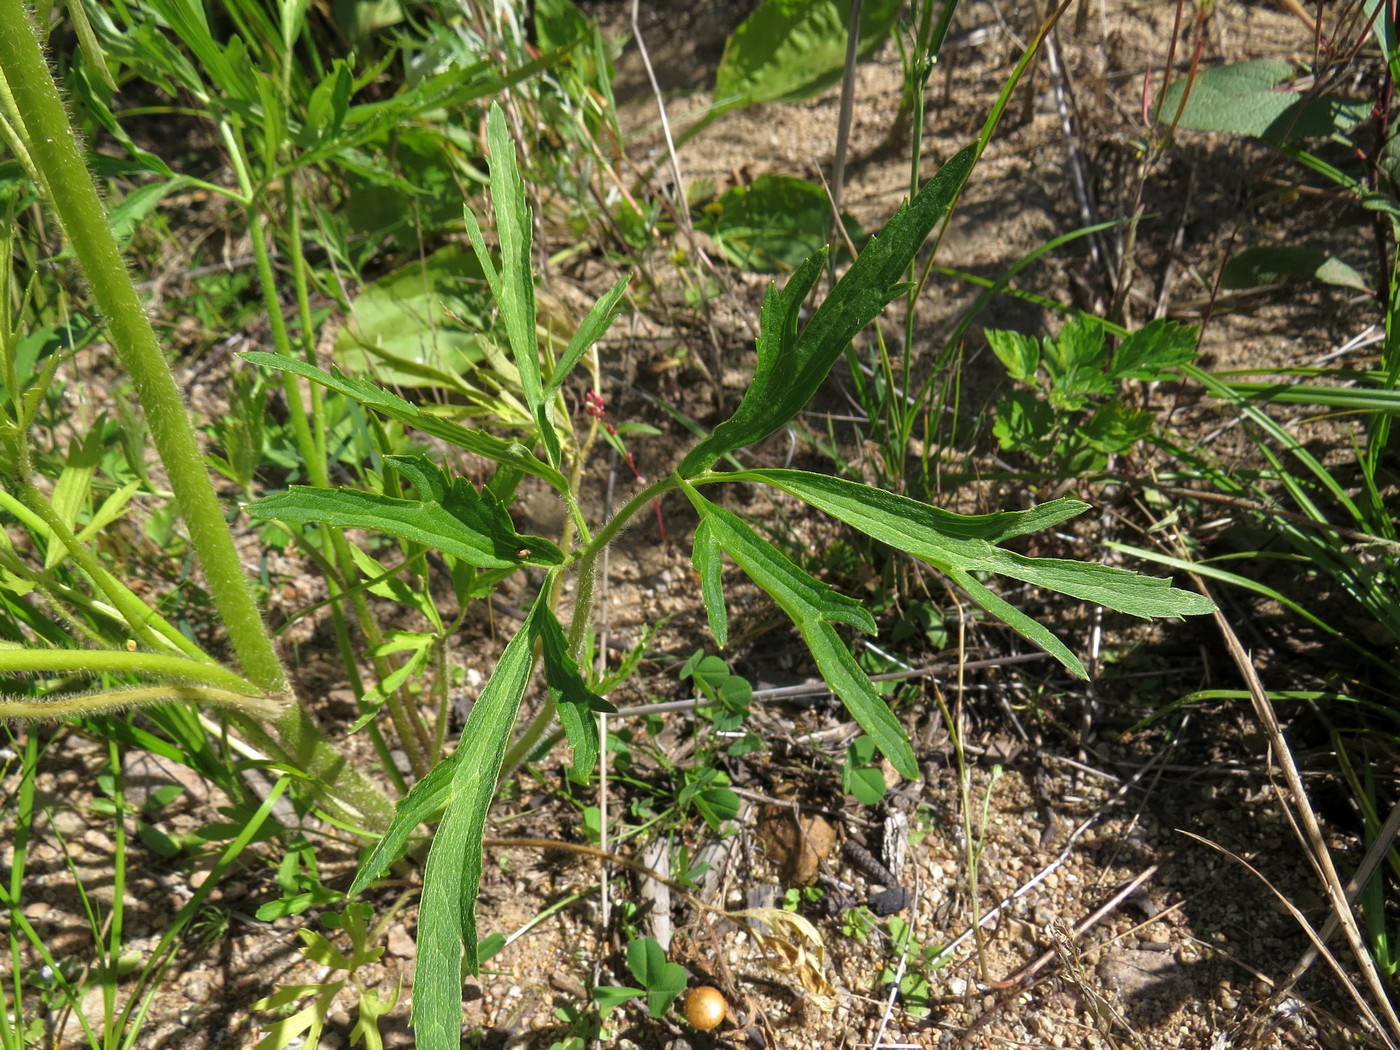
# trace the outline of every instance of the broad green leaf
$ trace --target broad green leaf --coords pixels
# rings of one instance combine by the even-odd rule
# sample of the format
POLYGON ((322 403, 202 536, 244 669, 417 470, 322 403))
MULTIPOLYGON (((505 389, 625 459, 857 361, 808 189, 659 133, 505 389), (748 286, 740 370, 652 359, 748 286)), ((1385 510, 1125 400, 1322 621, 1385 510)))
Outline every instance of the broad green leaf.
POLYGON ((1156 113, 1157 122, 1197 131, 1227 132, 1279 141, 1321 137, 1347 131, 1369 116, 1373 103, 1365 99, 1345 99, 1332 95, 1314 95, 1277 89, 1296 71, 1290 62, 1265 59, 1196 70, 1194 77, 1177 77, 1168 88, 1156 113), (1182 106, 1183 93, 1190 92, 1182 106))
POLYGON ((684 491, 709 527, 714 541, 790 616, 814 658, 822 677, 860 725, 903 776, 914 780, 918 774, 914 755, 898 721, 877 692, 829 621, 844 622, 873 635, 877 628, 872 616, 863 606, 808 575, 759 536, 738 517, 704 499, 688 485, 684 491))
MULTIPOLYGON (((868 755, 861 757, 854 746, 848 749, 848 754, 842 769, 842 788, 844 793, 854 796, 861 804, 869 806, 877 805, 884 797, 887 787, 883 775, 878 767, 868 764, 872 756, 868 755)), ((860 737, 860 741, 870 742, 868 737, 860 737)))
POLYGON ((1080 312, 1071 317, 1062 328, 1058 338, 1054 340, 1047 340, 1044 349, 1047 368, 1052 370, 1052 374, 1066 374, 1077 368, 1101 370, 1107 358, 1106 332, 1100 319, 1080 312))
POLYGON ((1052 407, 1064 411, 1076 411, 1084 407, 1092 397, 1112 395, 1116 388, 1113 380, 1106 372, 1107 352, 1106 333, 1101 322, 1095 318, 1080 313, 1067 322, 1057 339, 1046 339, 1043 346, 1042 364, 1051 380, 1049 399, 1052 407))
POLYGON ((994 353, 1004 366, 1011 378, 1023 382, 1032 382, 1039 366, 1041 351, 1039 339, 1013 331, 987 329, 984 333, 994 353))
POLYGON ((624 1003, 645 993, 644 989, 622 986, 598 986, 590 990, 593 999, 598 1005, 600 1018, 605 1021, 611 1012, 624 1003))
POLYGON ((309 97, 304 131, 314 135, 320 140, 329 141, 337 137, 344 124, 354 86, 350 64, 345 58, 336 58, 333 63, 331 71, 316 84, 309 97))
POLYGON ((444 503, 448 497, 451 482, 445 472, 433 462, 425 456, 388 455, 383 458, 406 480, 413 486, 419 499, 429 502, 444 503))
POLYGON ((634 940, 628 946, 628 965, 634 977, 647 991, 648 1010, 653 1018, 663 1017, 673 1002, 686 987, 689 975, 683 967, 667 960, 665 951, 658 942, 651 938, 642 937, 634 940))
POLYGON ((487 306, 482 267, 477 255, 460 245, 451 245, 384 275, 364 288, 353 300, 349 316, 336 337, 335 361, 354 372, 373 374, 382 381, 403 387, 439 386, 451 389, 462 386, 461 376, 471 371, 482 358, 482 334, 488 326, 482 315, 487 306))
POLYGON ((298 374, 346 396, 386 416, 473 453, 540 478, 562 493, 570 491, 567 479, 555 468, 539 461, 521 442, 503 440, 485 432, 468 428, 421 411, 413 404, 368 381, 348 376, 335 369, 329 373, 298 358, 251 350, 242 356, 254 363, 298 374))
POLYGON ((1195 359, 1199 333, 1196 327, 1160 318, 1152 321, 1127 336, 1115 351, 1111 366, 1112 375, 1120 379, 1135 379, 1143 381, 1164 381, 1179 378, 1172 370, 1195 359))
POLYGON ((534 617, 544 606, 545 585, 530 617, 508 644, 492 676, 473 707, 451 762, 452 774, 444 811, 426 863, 418 926, 418 963, 413 992, 413 1024, 417 1035, 416 1045, 424 1050, 458 1050, 461 1042, 462 1006, 462 958, 473 975, 480 970, 475 906, 480 886, 484 829, 505 751, 530 675, 533 661, 534 617))
POLYGON ((1247 289, 1289 280, 1310 280, 1364 291, 1369 289, 1365 279, 1357 270, 1321 249, 1292 245, 1270 245, 1248 248, 1234 255, 1222 268, 1221 287, 1228 289, 1247 289))
POLYGON ((526 565, 548 566, 561 564, 563 553, 547 539, 516 533, 503 509, 479 495, 465 479, 457 478, 446 503, 399 499, 359 490, 329 490, 296 486, 285 492, 254 502, 245 508, 252 517, 298 523, 321 523, 346 528, 365 528, 426 545, 480 567, 497 568, 526 565))
POLYGON ((736 820, 742 809, 742 802, 734 792, 726 787, 709 787, 696 792, 691 801, 709 826, 718 833, 723 831, 724 822, 736 820))
POLYGON ((976 160, 976 147, 969 146, 950 160, 910 203, 903 204, 880 234, 872 238, 799 335, 797 331, 798 312, 821 269, 825 253, 817 253, 798 269, 781 292, 769 291, 763 305, 754 379, 734 414, 687 454, 677 472, 683 477, 692 477, 713 464, 722 455, 760 440, 786 424, 805 406, 853 337, 902 291, 902 276, 937 222, 946 214, 976 160))
POLYGON ((1057 417, 1049 402, 1035 392, 1027 390, 1014 390, 997 403, 993 425, 993 433, 1003 450, 1026 452, 1039 458, 1052 455, 1057 417))
POLYGON ((1029 558, 995 546, 1000 540, 1024 533, 1029 520, 1044 529, 1088 508, 1086 504, 1064 498, 1026 512, 1011 512, 1009 522, 1001 522, 1002 515, 961 516, 902 496, 832 477, 791 470, 754 470, 705 478, 757 482, 779 488, 886 544, 915 556, 954 578, 979 604, 1061 659, 1070 669, 1082 675, 1082 664, 1033 621, 998 599, 995 608, 985 600, 993 595, 970 576, 971 572, 988 572, 1013 578, 1135 616, 1150 618, 1206 614, 1215 608, 1204 596, 1173 588, 1170 580, 1144 576, 1119 568, 1067 560, 1029 558))
MULTIPOLYGON (((717 210, 699 225, 715 238, 732 264, 744 269, 757 272, 790 272, 826 245, 831 227, 831 204, 826 190, 815 183, 790 176, 769 174, 760 176, 750 184, 731 187, 719 198, 717 210)), ((863 232, 854 220, 843 217, 848 236, 858 245, 863 232)))
POLYGON ((1091 418, 1076 431, 1092 448, 1105 453, 1118 453, 1130 448, 1145 438, 1152 432, 1154 417, 1151 412, 1119 402, 1109 402, 1098 407, 1091 418))
POLYGON ((496 102, 488 112, 487 133, 490 157, 491 198, 495 208, 497 235, 502 266, 498 272, 489 257, 476 216, 467 208, 464 214, 468 236, 478 256, 505 327, 524 396, 538 427, 551 466, 559 467, 562 447, 545 405, 536 332, 536 311, 533 274, 531 268, 532 222, 516 160, 514 144, 506 127, 504 112, 496 102))
POLYGON ((562 48, 573 44, 589 33, 589 20, 571 0, 538 0, 533 7, 536 36, 539 46, 543 49, 562 48))
MULTIPOLYGON (((716 74, 714 97, 721 105, 801 99, 813 96, 839 80, 845 61, 851 0, 767 0, 729 37, 716 74)), ((899 0, 866 0, 861 9, 859 56, 867 58, 885 41, 902 4, 899 0)))

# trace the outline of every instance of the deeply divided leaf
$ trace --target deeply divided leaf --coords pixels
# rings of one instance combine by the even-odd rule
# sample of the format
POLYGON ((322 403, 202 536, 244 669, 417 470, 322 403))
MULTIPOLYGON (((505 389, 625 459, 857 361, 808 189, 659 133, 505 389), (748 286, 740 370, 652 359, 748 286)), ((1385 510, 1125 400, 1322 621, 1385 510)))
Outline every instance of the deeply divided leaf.
POLYGON ((1174 588, 1169 580, 1144 576, 1120 568, 1065 560, 1029 558, 996 546, 1008 537, 1048 528, 1088 508, 1081 502, 1063 499, 1021 512, 972 516, 957 515, 896 494, 836 478, 792 470, 755 470, 721 476, 727 480, 758 482, 779 488, 882 542, 913 555, 952 577, 984 608, 1051 653, 1077 675, 1085 674, 1079 661, 1045 629, 998 599, 969 574, 980 571, 1006 576, 1142 618, 1194 616, 1214 611, 1212 603, 1201 595, 1174 588))
POLYGON ((830 623, 843 622, 873 634, 877 628, 872 616, 863 606, 808 575, 732 513, 707 501, 688 485, 685 491, 701 516, 703 528, 709 531, 705 542, 719 545, 792 619, 816 661, 823 679, 900 773, 911 779, 917 777, 916 758, 899 723, 830 623))

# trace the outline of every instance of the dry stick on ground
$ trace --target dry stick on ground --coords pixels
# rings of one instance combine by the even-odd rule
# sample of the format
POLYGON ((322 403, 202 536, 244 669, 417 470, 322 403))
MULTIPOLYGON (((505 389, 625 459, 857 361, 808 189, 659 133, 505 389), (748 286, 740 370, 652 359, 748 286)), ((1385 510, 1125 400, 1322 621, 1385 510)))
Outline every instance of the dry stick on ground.
MULTIPOLYGON (((1392 843, 1400 831, 1400 803, 1397 803, 1376 836, 1370 848, 1345 888, 1348 910, 1352 907, 1363 888, 1367 885, 1389 851, 1392 843)), ((1311 947, 1303 955, 1285 980, 1285 987, 1289 987, 1298 980, 1315 959, 1317 954, 1311 947)), ((1339 922, 1336 912, 1330 914, 1318 935, 1324 945, 1336 931, 1339 922)))
MULTIPOLYGON (((1045 39, 1045 52, 1049 69, 1052 95, 1060 122, 1065 144, 1072 185, 1081 223, 1087 228, 1096 222, 1094 205, 1090 197, 1089 183, 1079 141, 1072 86, 1068 83, 1068 73, 1062 64, 1056 35, 1053 31, 1045 39)), ((1092 264, 1096 269, 1102 265, 1103 257, 1099 233, 1092 233, 1087 236, 1092 264)), ((1094 305, 1096 312, 1102 309, 1103 304, 1097 301, 1094 305)))
MULTIPOLYGON (((610 564, 610 547, 605 547, 602 553, 595 607, 599 610, 597 671, 600 682, 606 670, 607 648, 609 625, 608 589, 610 564)), ((608 774, 607 717, 605 713, 598 713, 600 743, 599 754, 599 804, 600 844, 605 851, 608 843, 608 774)), ((610 918, 610 905, 609 882, 612 872, 605 860, 600 866, 600 914, 604 931, 608 929, 610 918)), ((604 520, 611 518, 619 455, 616 448, 611 448, 610 463, 603 510, 604 520)))
MULTIPOLYGON (((1158 872, 1159 866, 1153 863, 1120 888, 1103 904, 1070 928, 1073 938, 1078 939, 1104 919, 1117 911, 1124 901, 1131 897, 1158 872)), ((1037 958, 1004 980, 993 982, 992 987, 1000 989, 1010 988, 1025 984, 1058 955, 1053 948, 1045 951, 1037 958)), ((1171 909, 1167 909, 1133 929, 1130 933, 1160 920, 1171 909)), ((1179 903, 1173 907, 1180 907, 1179 903)))
MULTIPOLYGON (((1072 831, 1064 847, 1054 859, 1002 901, 983 915, 980 920, 980 926, 985 926, 993 921, 1011 904, 1027 894, 1038 885, 1052 872, 1064 865, 1072 853, 1078 840, 1133 788, 1159 763, 1155 757, 1121 783, 1117 790, 1095 812, 1072 831)), ((949 943, 944 949, 945 955, 955 951, 975 935, 971 927, 949 943)))
MULTIPOLYGON (((914 875, 914 886, 912 898, 912 909, 908 926, 908 935, 905 939, 894 975, 890 983, 890 987, 876 1035, 872 1043, 871 1050, 880 1050, 885 1031, 893 1015, 894 1005, 900 994, 909 954, 915 944, 919 914, 919 902, 922 898, 921 880, 919 867, 916 863, 912 868, 914 875)), ((891 1046, 886 1050, 894 1050, 891 1046)))
MULTIPOLYGON (((1289 807, 1281 793, 1280 802, 1323 885, 1333 912, 1342 928, 1375 1002, 1374 1006, 1383 1014, 1385 1023, 1381 1024, 1365 998, 1349 979, 1346 983, 1361 1010, 1376 1028, 1376 1033, 1391 1050, 1400 1050, 1400 1024, 1372 958, 1367 951, 1359 928, 1317 822, 1316 817, 1273 706, 1249 657, 1229 622, 1217 608, 1214 618, 1234 662, 1247 685, 1256 715, 1268 739, 1271 753, 1283 773, 1294 808, 1289 807)), ((1281 997, 1301 973, 1300 969, 1274 993, 1281 997)), ((1209 589, 1202 578, 1192 575, 1193 582, 1202 593, 1210 597, 1209 589)), ((1289 909, 1301 921, 1301 914, 1290 904, 1289 909)), ((1305 921, 1304 929, 1311 933, 1305 921)))

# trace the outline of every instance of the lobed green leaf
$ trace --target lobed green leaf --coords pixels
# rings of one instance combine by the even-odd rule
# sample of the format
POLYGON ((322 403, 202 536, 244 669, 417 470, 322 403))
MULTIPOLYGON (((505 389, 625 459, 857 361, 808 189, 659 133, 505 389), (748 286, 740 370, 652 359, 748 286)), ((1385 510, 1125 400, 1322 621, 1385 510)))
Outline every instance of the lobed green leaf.
POLYGON ((754 470, 705 478, 757 482, 779 488, 882 542, 912 555, 955 578, 982 606, 1058 657, 1075 674, 1084 674, 1080 663, 1060 643, 1049 644, 1053 636, 1020 613, 1008 619, 1009 604, 997 601, 995 609, 984 600, 991 593, 970 577, 971 572, 988 572, 1006 576, 1143 618, 1194 616, 1211 612, 1215 606, 1201 595, 1174 588, 1168 579, 1148 577, 1115 567, 1066 560, 1029 558, 995 546, 1003 539, 1052 526, 1087 509, 1087 504, 1065 498, 1026 511, 974 516, 957 515, 896 494, 836 478, 793 470, 754 470))
POLYGON ((877 629, 872 616, 863 606, 807 574, 759 536, 737 516, 707 501, 688 485, 684 489, 702 518, 702 528, 708 528, 707 544, 717 544, 792 618, 827 684, 900 773, 913 780, 919 776, 914 755, 901 726, 830 623, 844 622, 872 634, 877 629))

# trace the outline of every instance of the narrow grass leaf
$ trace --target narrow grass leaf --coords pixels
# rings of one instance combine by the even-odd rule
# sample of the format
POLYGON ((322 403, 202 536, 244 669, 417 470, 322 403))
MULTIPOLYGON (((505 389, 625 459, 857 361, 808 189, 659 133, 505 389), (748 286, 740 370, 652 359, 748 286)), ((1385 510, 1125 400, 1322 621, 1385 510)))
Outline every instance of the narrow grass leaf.
POLYGON ((248 505, 245 510, 257 519, 275 519, 288 522, 327 524, 343 528, 365 528, 429 546, 481 568, 504 568, 528 564, 542 566, 560 565, 564 556, 554 544, 540 537, 519 534, 501 522, 465 479, 456 479, 448 504, 401 499, 358 490, 330 490, 299 486, 248 505))
POLYGON ((1263 382, 1229 381, 1223 385, 1237 395, 1251 400, 1284 404, 1296 404, 1338 409, 1387 413, 1393 415, 1400 414, 1400 391, 1395 390, 1329 386, 1314 384, 1286 382, 1267 383, 1263 382))
POLYGON ((876 235, 825 299, 801 334, 796 333, 798 310, 820 271, 826 253, 817 253, 798 269, 781 293, 770 292, 765 298, 754 379, 734 414, 688 453, 677 470, 682 477, 692 477, 711 466, 719 456, 758 441, 785 425, 806 405, 852 338, 904 289, 903 274, 938 221, 944 217, 975 163, 976 147, 967 147, 956 155, 910 201, 901 206, 880 234, 876 235))

